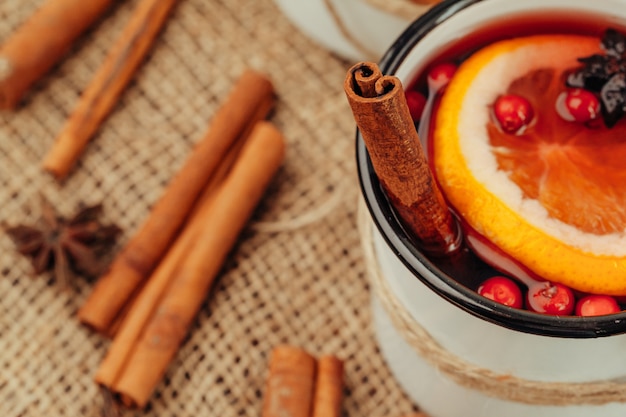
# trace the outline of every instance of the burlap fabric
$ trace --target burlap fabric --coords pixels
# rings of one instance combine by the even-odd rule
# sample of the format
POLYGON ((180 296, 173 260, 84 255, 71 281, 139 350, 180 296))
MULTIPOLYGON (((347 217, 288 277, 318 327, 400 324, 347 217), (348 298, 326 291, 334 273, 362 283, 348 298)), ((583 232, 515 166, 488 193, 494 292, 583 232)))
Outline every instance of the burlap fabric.
MULTIPOLYGON (((62 214, 68 215, 81 203, 105 202, 105 221, 115 222, 124 229, 120 246, 132 235, 196 141, 200 139, 216 109, 245 68, 252 67, 270 75, 280 96, 273 120, 289 142, 286 161, 232 253, 185 342, 145 411, 125 411, 124 416, 259 416, 269 351, 278 343, 298 344, 315 354, 334 353, 346 361, 346 385, 343 406, 345 416, 396 416, 415 409, 391 376, 380 355, 372 333, 368 287, 356 223, 358 188, 354 159, 354 123, 341 87, 349 62, 342 61, 301 35, 269 0, 181 0, 147 60, 90 145, 68 180, 60 184, 40 170, 41 160, 137 1, 131 0, 120 3, 70 51, 66 59, 33 89, 17 112, 0 112, 0 221, 12 223, 33 221, 38 215, 37 196, 42 190, 62 214)), ((92 377, 110 342, 78 324, 75 312, 89 292, 93 283, 79 279, 74 290, 62 291, 48 275, 33 278, 29 261, 16 254, 7 235, 0 238, 0 417, 98 416, 101 399, 92 377)), ((29 15, 42 0, 4 0, 0 2, 0 43, 29 15)))

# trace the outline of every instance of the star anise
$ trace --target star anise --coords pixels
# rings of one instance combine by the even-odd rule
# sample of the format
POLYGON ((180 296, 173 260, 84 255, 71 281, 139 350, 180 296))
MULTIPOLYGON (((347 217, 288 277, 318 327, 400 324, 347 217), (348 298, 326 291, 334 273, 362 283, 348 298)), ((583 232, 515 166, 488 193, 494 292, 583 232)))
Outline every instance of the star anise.
POLYGON ((102 398, 102 405, 100 411, 101 417, 121 417, 120 405, 111 391, 105 387, 100 387, 100 391, 102 398))
POLYGON ((39 275, 47 270, 53 270, 57 282, 66 287, 70 285, 75 273, 90 277, 94 277, 102 273, 105 266, 103 257, 113 246, 121 230, 115 224, 105 225, 101 224, 98 219, 102 211, 102 205, 82 206, 75 215, 68 219, 58 215, 49 201, 42 196, 41 201, 41 216, 36 225, 29 225, 5 226, 5 230, 16 246, 18 252, 31 258, 35 273, 39 275))
POLYGON ((574 87, 583 88, 596 94, 600 99, 602 115, 606 126, 612 128, 626 113, 626 36, 613 29, 607 29, 602 39, 601 44, 604 54, 597 54, 587 57, 579 58, 578 61, 584 65, 568 76, 567 85, 574 87))

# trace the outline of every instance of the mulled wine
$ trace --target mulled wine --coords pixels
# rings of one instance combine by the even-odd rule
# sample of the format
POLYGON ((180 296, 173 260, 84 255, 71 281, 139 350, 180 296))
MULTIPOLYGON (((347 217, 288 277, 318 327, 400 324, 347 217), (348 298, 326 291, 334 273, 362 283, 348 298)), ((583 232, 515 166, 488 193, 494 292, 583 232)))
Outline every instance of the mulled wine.
POLYGON ((526 15, 489 26, 446 47, 406 88, 407 101, 436 179, 450 207, 462 225, 466 245, 453 257, 433 257, 432 261, 441 269, 468 287, 495 301, 541 313, 560 315, 597 315, 614 313, 623 310, 626 290, 626 208, 626 116, 626 30, 590 15, 562 14, 556 15, 526 15))

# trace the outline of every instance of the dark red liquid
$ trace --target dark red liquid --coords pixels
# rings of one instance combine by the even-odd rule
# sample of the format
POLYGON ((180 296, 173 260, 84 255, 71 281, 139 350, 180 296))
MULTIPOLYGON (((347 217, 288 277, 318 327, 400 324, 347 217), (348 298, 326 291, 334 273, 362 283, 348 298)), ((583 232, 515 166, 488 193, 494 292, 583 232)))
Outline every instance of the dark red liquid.
MULTIPOLYGON (((408 89, 418 91, 427 96, 428 92, 426 77, 430 68, 441 62, 453 62, 459 64, 479 48, 495 41, 534 34, 573 34, 593 36, 597 37, 599 41, 607 27, 606 21, 596 16, 569 14, 543 14, 539 16, 522 16, 516 19, 496 24, 491 24, 453 44, 447 46, 436 59, 426 66, 426 70, 410 83, 408 89)), ((477 289, 481 282, 492 276, 502 274, 495 266, 498 262, 485 262, 469 249, 473 245, 466 245, 460 253, 452 257, 431 259, 442 271, 453 277, 462 284, 473 290, 477 289)), ((474 239, 478 244, 489 245, 491 250, 497 254, 500 250, 471 230, 460 218, 467 241, 474 239)), ((422 120, 428 120, 430 125, 428 130, 432 131, 435 122, 434 117, 437 110, 437 99, 434 99, 432 112, 422 116, 422 120)), ((420 138, 428 150, 429 156, 432 160, 432 147, 429 142, 432 135, 420 131, 420 138)), ((622 32, 626 29, 611 22, 610 26, 622 32)), ((534 275, 527 271, 529 277, 534 275)), ((524 269, 519 263, 517 267, 524 269)), ((542 278, 534 276, 538 281, 542 278)), ((526 287, 527 282, 521 284, 526 287)))
POLYGON ((558 13, 526 14, 500 22, 492 22, 451 44, 445 46, 437 57, 428 64, 420 75, 408 85, 408 89, 413 89, 428 94, 426 79, 429 69, 438 63, 448 61, 459 63, 463 61, 474 52, 484 46, 496 41, 535 34, 572 34, 592 36, 600 38, 608 26, 623 32, 626 30, 626 26, 613 22, 607 23, 605 18, 588 14, 571 13, 565 14, 559 11, 558 13))

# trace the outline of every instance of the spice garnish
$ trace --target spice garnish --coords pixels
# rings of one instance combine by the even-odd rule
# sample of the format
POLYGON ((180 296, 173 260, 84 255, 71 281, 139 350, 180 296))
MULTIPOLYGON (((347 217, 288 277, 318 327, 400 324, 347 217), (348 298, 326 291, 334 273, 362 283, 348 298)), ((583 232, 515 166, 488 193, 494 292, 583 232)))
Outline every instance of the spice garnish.
POLYGON ((100 391, 102 398, 102 405, 100 411, 100 417, 122 417, 121 408, 119 403, 112 392, 108 388, 100 386, 100 391))
POLYGON ((607 127, 612 127, 626 114, 626 36, 614 29, 607 29, 600 43, 606 54, 597 54, 577 59, 584 65, 568 76, 566 82, 568 86, 582 88, 593 92, 599 96, 601 104, 602 116, 607 127))
POLYGON ((5 231, 15 244, 18 252, 31 258, 35 273, 38 275, 47 270, 52 270, 58 283, 68 288, 75 273, 90 277, 94 277, 103 272, 105 266, 103 260, 104 255, 112 248, 121 229, 114 224, 106 225, 101 224, 98 219, 102 211, 102 204, 81 207, 77 213, 68 219, 58 215, 49 201, 42 195, 41 200, 41 216, 36 225, 27 225, 5 226, 5 231))

